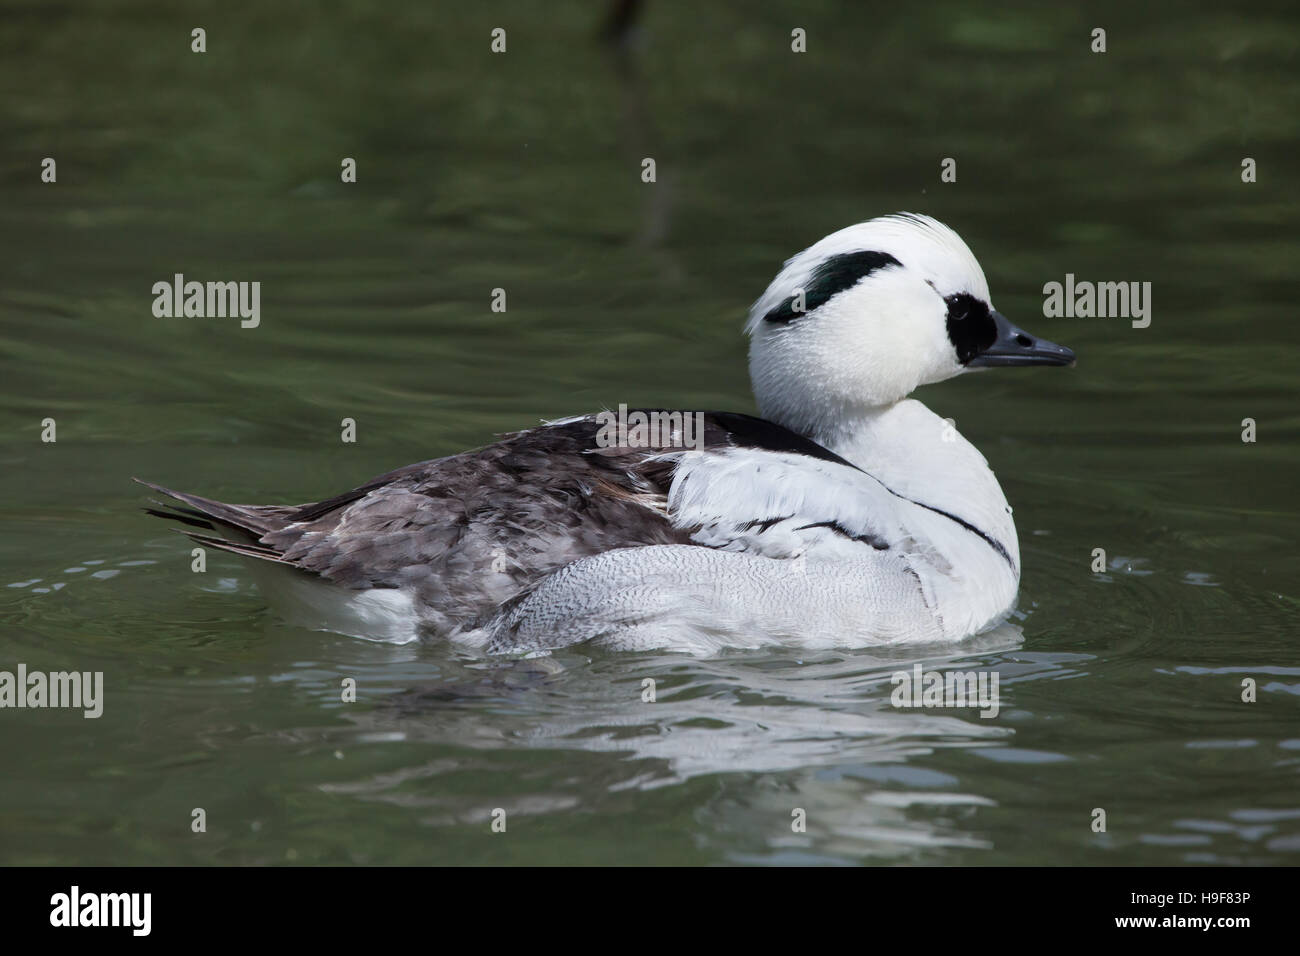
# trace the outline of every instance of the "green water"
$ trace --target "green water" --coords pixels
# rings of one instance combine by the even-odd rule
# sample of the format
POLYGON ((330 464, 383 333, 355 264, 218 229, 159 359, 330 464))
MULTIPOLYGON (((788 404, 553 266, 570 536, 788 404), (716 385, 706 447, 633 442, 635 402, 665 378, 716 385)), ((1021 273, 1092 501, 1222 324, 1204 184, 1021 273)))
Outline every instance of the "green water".
POLYGON ((598 5, 4 3, 0 11, 0 669, 103 671, 104 714, 0 709, 0 863, 1294 863, 1300 855, 1300 657, 1296 651, 1296 284, 1300 13, 1282 4, 1145 9, 1116 3, 1082 14, 1028 3, 881 8, 862 5, 648 4, 638 41, 622 60, 597 42, 598 5), (284 626, 265 607, 244 564, 216 554, 194 575, 186 541, 145 515, 133 474, 229 501, 314 501, 408 462, 452 453, 545 418, 627 404, 752 411, 740 324, 783 258, 842 225, 900 208, 929 213, 955 226, 982 261, 998 308, 1027 330, 1077 349, 1075 370, 1000 370, 927 388, 917 395, 985 452, 1016 512, 1025 572, 1013 625, 943 652, 739 653, 711 660, 573 649, 534 661, 482 660, 439 644, 396 647, 284 626), (891 707, 891 674, 916 664, 1000 674, 1001 714, 891 707), (1152 282, 1152 320, 1043 318, 1041 287, 1065 277, 1152 282), (261 320, 154 318, 152 283, 186 277, 262 282, 261 320), (1108 53, 1089 52, 1092 27, 1108 29, 1108 53), (508 28, 507 53, 488 52, 494 26, 508 28), (808 30, 808 53, 789 52, 792 27, 808 30), (190 53, 192 27, 207 29, 207 54, 190 53), (342 157, 357 159, 358 182, 339 182, 342 157), (940 183, 941 158, 957 159, 958 182, 940 183), (43 157, 57 159, 57 184, 39 182, 43 157), (358 442, 339 442, 341 418, 356 419, 358 442), (1258 182, 1241 182, 1242 157, 1258 161, 1258 182), (644 156, 656 158, 658 182, 640 182, 644 156), (640 702, 645 677, 658 681, 657 703, 640 702), (44 418, 56 419, 57 443, 40 441, 44 418), (206 810, 207 833, 191 832, 193 808, 206 810), (507 289, 507 312, 489 310, 496 287, 507 289), (358 702, 340 701, 346 677, 357 680, 358 702), (491 832, 493 809, 507 811, 507 832, 491 832))

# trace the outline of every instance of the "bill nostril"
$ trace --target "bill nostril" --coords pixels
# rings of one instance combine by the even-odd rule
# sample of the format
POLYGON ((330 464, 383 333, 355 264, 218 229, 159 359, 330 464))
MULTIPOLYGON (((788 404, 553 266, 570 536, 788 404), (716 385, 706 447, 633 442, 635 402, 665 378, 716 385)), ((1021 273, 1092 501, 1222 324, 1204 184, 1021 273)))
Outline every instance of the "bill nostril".
POLYGON ((1034 340, 1029 336, 1023 333, 1019 333, 1016 337, 1017 344, 1023 347, 1028 348, 1034 346, 1034 340))

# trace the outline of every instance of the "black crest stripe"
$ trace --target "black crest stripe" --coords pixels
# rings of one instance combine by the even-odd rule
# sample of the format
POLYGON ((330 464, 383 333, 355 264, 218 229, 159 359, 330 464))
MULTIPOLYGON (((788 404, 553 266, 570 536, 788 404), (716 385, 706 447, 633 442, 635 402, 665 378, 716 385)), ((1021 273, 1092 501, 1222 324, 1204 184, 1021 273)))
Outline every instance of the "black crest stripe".
POLYGON ((793 295, 769 311, 764 317, 765 322, 788 323, 802 315, 819 307, 839 293, 851 288, 864 278, 887 266, 901 266, 900 262, 890 254, 876 251, 864 251, 834 256, 821 263, 805 286, 802 310, 795 310, 796 301, 793 295))

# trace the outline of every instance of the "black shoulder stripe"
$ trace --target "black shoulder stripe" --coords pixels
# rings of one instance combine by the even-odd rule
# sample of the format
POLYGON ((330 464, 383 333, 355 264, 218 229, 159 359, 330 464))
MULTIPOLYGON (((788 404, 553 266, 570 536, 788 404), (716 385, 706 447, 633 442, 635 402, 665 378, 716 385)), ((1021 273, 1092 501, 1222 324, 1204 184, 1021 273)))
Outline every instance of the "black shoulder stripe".
POLYGON ((760 533, 765 532, 774 524, 793 518, 794 513, 788 515, 771 517, 766 519, 754 519, 740 526, 738 530, 745 531, 749 531, 758 526, 760 533))
POLYGON ((981 529, 971 524, 958 516, 918 502, 923 507, 952 520, 984 540, 995 552, 1001 556, 1012 569, 1016 569, 1015 564, 1005 546, 999 541, 981 529))
POLYGON ((805 525, 793 530, 800 531, 820 527, 824 527, 854 542, 869 544, 874 550, 889 550, 890 546, 887 542, 868 532, 857 536, 837 521, 829 520, 805 525))
POLYGON ((769 311, 764 317, 765 322, 787 323, 817 308, 839 293, 853 287, 862 279, 887 266, 901 266, 900 262, 890 254, 876 251, 863 251, 833 256, 819 265, 803 289, 803 308, 797 311, 795 295, 791 297, 769 311))
POLYGON ((814 441, 770 421, 745 414, 713 411, 705 413, 706 420, 721 426, 730 445, 782 453, 793 453, 832 462, 859 470, 857 466, 814 441))
POLYGON ((912 499, 887 489, 897 496, 939 515, 953 521, 982 539, 999 555, 1003 558, 1012 570, 1016 570, 1016 566, 1005 546, 999 541, 986 532, 956 515, 933 506, 912 499))

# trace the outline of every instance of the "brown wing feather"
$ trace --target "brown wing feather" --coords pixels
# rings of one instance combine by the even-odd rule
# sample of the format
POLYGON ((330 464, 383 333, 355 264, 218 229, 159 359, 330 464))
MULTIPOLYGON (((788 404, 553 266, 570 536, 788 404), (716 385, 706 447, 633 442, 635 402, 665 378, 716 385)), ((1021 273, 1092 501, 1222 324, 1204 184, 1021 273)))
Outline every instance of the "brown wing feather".
MULTIPOLYGON (((571 561, 615 548, 690 542, 690 529, 674 528, 667 514, 667 493, 677 461, 664 448, 599 447, 599 423, 591 417, 511 434, 483 449, 406 466, 325 501, 295 506, 232 505, 141 482, 189 506, 172 512, 149 511, 209 530, 236 534, 238 542, 192 531, 186 533, 210 546, 294 567, 348 588, 413 588, 418 599, 453 624, 475 620, 571 561)), ((775 425, 742 415, 709 412, 705 420, 703 447, 755 446, 833 457, 830 452, 775 425)))

